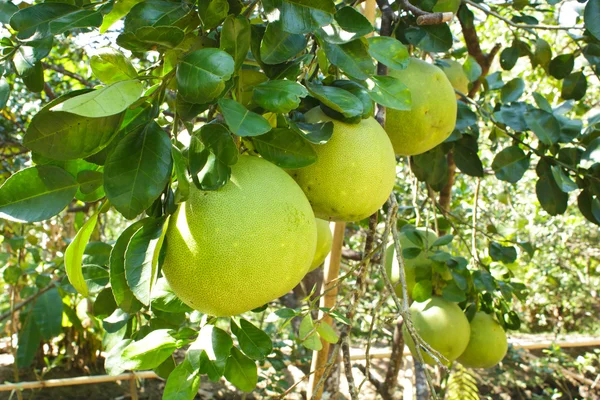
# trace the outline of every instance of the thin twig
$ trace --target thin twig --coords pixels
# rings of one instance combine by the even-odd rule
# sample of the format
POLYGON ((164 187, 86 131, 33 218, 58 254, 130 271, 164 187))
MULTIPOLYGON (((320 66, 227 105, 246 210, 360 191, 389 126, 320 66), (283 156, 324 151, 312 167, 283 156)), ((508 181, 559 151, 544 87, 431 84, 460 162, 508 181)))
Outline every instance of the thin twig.
POLYGON ((63 66, 46 63, 43 63, 44 69, 50 69, 63 75, 71 78, 76 80, 82 84, 87 87, 94 87, 94 84, 80 75, 73 72, 66 70, 63 66))

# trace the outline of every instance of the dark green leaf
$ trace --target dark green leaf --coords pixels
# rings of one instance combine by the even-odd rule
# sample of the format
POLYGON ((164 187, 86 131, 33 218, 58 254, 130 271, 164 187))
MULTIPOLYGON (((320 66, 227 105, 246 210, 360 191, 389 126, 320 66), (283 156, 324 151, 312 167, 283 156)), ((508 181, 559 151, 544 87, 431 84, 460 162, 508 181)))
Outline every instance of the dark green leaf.
POLYGON ((586 189, 587 190, 582 190, 577 199, 579 209, 586 219, 595 224, 600 226, 600 200, 598 197, 594 197, 590 191, 586 189))
POLYGON ((550 163, 544 159, 540 159, 536 167, 536 171, 539 178, 536 184, 536 193, 539 201, 543 209, 551 215, 563 214, 566 210, 568 201, 568 195, 561 190, 557 184, 552 173, 550 163))
POLYGON ((260 46, 260 56, 263 63, 268 64, 280 64, 290 59, 305 49, 307 42, 306 38, 302 35, 289 33, 284 31, 282 26, 281 21, 275 21, 268 24, 260 46))
POLYGON ((307 89, 303 86, 296 82, 285 80, 271 80, 261 83, 254 87, 252 100, 259 106, 269 111, 276 113, 287 113, 297 108, 300 104, 300 100, 308 95, 307 89))
POLYGON ((430 246, 432 247, 445 246, 451 243, 454 237, 453 235, 449 234, 442 236, 435 240, 435 242, 430 246))
POLYGON ((231 383, 241 390, 247 392, 253 391, 258 381, 258 376, 256 364, 252 360, 245 356, 234 346, 231 350, 231 355, 227 360, 224 373, 225 378, 231 383))
POLYGON ((489 90, 496 90, 501 88, 505 85, 502 79, 502 71, 497 71, 485 77, 485 80, 487 84, 489 90))
POLYGON ((117 44, 122 47, 132 51, 142 52, 147 51, 160 49, 162 51, 175 48, 184 40, 185 34, 183 30, 177 27, 171 26, 162 26, 156 27, 149 26, 141 27, 133 32, 125 32, 117 37, 117 44))
POLYGON ((267 120, 259 114, 250 111, 234 100, 230 99, 220 99, 218 102, 220 109, 227 124, 232 132, 237 135, 242 137, 251 136, 256 136, 261 135, 271 130, 271 126, 267 120))
POLYGON ((307 82, 306 86, 312 96, 316 98, 325 105, 343 114, 347 118, 359 116, 363 113, 363 106, 359 99, 351 93, 346 90, 340 88, 329 86, 324 86, 320 84, 311 82, 307 82))
POLYGON ((16 50, 13 61, 17 74, 21 76, 27 76, 32 73, 33 73, 37 63, 47 56, 52 48, 53 40, 53 36, 49 36, 39 40, 34 40, 21 44, 16 50))
POLYGON ((25 368, 30 366, 34 359, 42 339, 40 331, 35 322, 35 318, 29 313, 26 317, 25 322, 19 331, 18 338, 18 345, 16 355, 16 363, 19 368, 25 368))
POLYGON ((172 169, 171 145, 168 135, 153 121, 146 126, 139 128, 122 139, 108 157, 105 166, 105 191, 108 198, 117 210, 127 218, 132 219, 147 209, 162 192, 170 178, 172 169))
POLYGON ((263 331, 244 319, 241 319, 239 328, 232 318, 231 323, 232 332, 238 339, 240 348, 249 358, 256 360, 263 360, 270 354, 273 348, 270 337, 263 331))
POLYGON ((517 102, 506 105, 502 105, 499 111, 494 112, 494 117, 500 122, 519 132, 527 130, 528 128, 526 121, 524 116, 527 111, 527 107, 525 103, 517 102))
POLYGON ((22 76, 23 82, 29 91, 36 93, 41 92, 44 88, 45 83, 42 63, 37 61, 32 68, 26 75, 22 76))
POLYGON ((453 302, 462 302, 466 300, 466 296, 463 290, 460 289, 455 282, 449 282, 442 291, 442 297, 447 300, 453 302))
POLYGON ((571 72, 574 66, 574 54, 562 54, 552 59, 549 65, 549 74, 558 79, 562 79, 568 76, 571 72))
POLYGON ((9 24, 10 18, 11 20, 12 15, 19 11, 19 7, 12 3, 11 1, 7 0, 0 0, 0 23, 5 24, 9 24))
MULTIPOLYGON (((301 4, 291 1, 283 0, 281 6, 281 19, 283 30, 290 33, 297 34, 304 34, 314 32, 321 27, 329 24, 333 19, 333 15, 329 12, 318 9, 305 4, 301 4)), ((333 12, 335 12, 335 8, 333 8, 333 12)))
POLYGON ((441 52, 445 52, 452 47, 452 34, 448 25, 446 24, 440 24, 436 25, 412 26, 405 31, 405 36, 409 43, 427 52, 432 52, 436 53, 441 52))
POLYGON ((94 316, 101 319, 105 318, 109 316, 116 310, 117 306, 111 289, 112 288, 108 287, 99 292, 93 305, 93 312, 94 316))
POLYGON ((409 88, 398 79, 391 76, 373 76, 366 81, 369 86, 369 96, 377 103, 389 108, 408 111, 412 108, 412 97, 409 88))
POLYGON ((200 385, 201 377, 198 369, 194 368, 189 360, 186 357, 168 376, 162 397, 165 400, 186 400, 193 399, 197 393, 200 385))
POLYGON ((566 100, 572 99, 575 100, 579 100, 583 98, 587 90, 587 81, 584 73, 580 71, 569 75, 564 79, 561 92, 561 97, 566 100))
POLYGON ((507 103, 517 101, 522 95, 524 91, 525 85, 523 79, 519 78, 515 78, 508 82, 502 87, 501 92, 501 96, 502 102, 507 103))
POLYGON ((584 12, 584 21, 586 29, 597 39, 600 40, 600 0, 588 0, 584 12))
POLYGON ((462 132, 466 131, 469 127, 473 126, 477 123, 478 119, 477 115, 467 105, 462 102, 457 102, 458 107, 457 108, 457 121, 454 129, 462 132))
POLYGON ((540 109, 534 109, 525 112, 524 118, 530 130, 532 130, 541 142, 548 145, 551 145, 559 139, 560 135, 560 126, 558 121, 554 115, 540 109))
POLYGON ((175 193, 175 202, 178 203, 183 202, 188 199, 189 193, 189 181, 187 169, 187 162, 181 151, 176 147, 172 145, 172 155, 174 167, 177 179, 177 189, 175 193))
POLYGON ((463 135, 456 143, 454 149, 454 157, 457 167, 464 173, 471 176, 480 177, 484 176, 482 163, 477 153, 478 151, 477 139, 471 135, 463 135))
POLYGON ((499 261, 506 264, 515 263, 517 256, 517 252, 514 246, 503 246, 497 242, 491 241, 489 244, 489 254, 491 258, 495 261, 499 261))
POLYGON ((244 61, 250 48, 251 31, 250 30, 250 22, 243 16, 234 17, 233 15, 229 15, 224 21, 221 32, 220 45, 220 49, 231 55, 234 60, 235 69, 236 71, 240 68, 244 61))
POLYGON ((511 70, 515 65, 520 55, 520 51, 518 47, 511 47, 504 48, 500 54, 500 61, 501 67, 505 70, 511 70))
POLYGON ((329 122, 318 123, 290 122, 290 128, 294 129, 298 133, 302 135, 306 140, 314 144, 323 144, 327 143, 330 139, 333 133, 333 124, 330 120, 329 122))
POLYGON ((342 44, 334 44, 327 42, 323 42, 323 47, 330 62, 340 68, 346 74, 351 77, 361 80, 365 80, 376 71, 365 41, 361 39, 357 39, 350 42, 342 44))
POLYGON ((327 42, 335 44, 339 44, 346 43, 363 36, 373 31, 373 27, 366 17, 350 6, 345 6, 338 10, 335 16, 335 21, 319 30, 319 35, 327 42))
POLYGON ((49 26, 50 33, 54 35, 59 35, 71 29, 93 27, 99 27, 102 23, 102 15, 100 11, 89 9, 82 9, 77 11, 67 14, 59 18, 50 21, 49 26))
POLYGON ((371 37, 367 39, 369 44, 369 54, 378 61, 384 64, 390 68, 400 70, 404 69, 408 66, 409 58, 408 48, 395 38, 384 36, 379 36, 377 37, 371 37))
POLYGON ((568 193, 577 189, 579 189, 577 185, 571 178, 561 167, 555 165, 551 165, 551 171, 554 179, 558 186, 563 192, 568 193))
POLYGON ((419 155, 413 156, 413 163, 411 163, 411 168, 418 180, 429 183, 433 189, 439 191, 447 183, 448 167, 445 154, 441 146, 436 146, 435 148, 425 153, 419 155))
POLYGON ((34 318, 41 335, 44 340, 50 340, 59 335, 62 331, 62 324, 63 304, 62 299, 57 288, 53 288, 38 297, 31 311, 30 318, 34 318))
POLYGON ((470 82, 474 82, 480 77, 482 73, 482 69, 478 62, 477 62, 473 56, 469 55, 463 66, 463 70, 467 76, 470 82))
POLYGON ((590 43, 583 48, 583 54, 590 64, 594 66, 598 66, 600 63, 600 44, 590 43))
POLYGON ((135 33, 139 28, 146 27, 157 27, 176 26, 181 23, 188 15, 190 11, 190 4, 183 2, 173 2, 162 0, 145 0, 135 5, 126 16, 124 23, 124 31, 135 33))
POLYGON ((333 14, 336 11, 334 1, 332 0, 286 0, 292 3, 305 7, 322 11, 333 14))
MULTIPOLYGON (((374 115, 374 103, 367 89, 362 85, 350 80, 342 79, 331 81, 331 86, 337 87, 345 90, 357 97, 362 104, 363 110, 360 119, 367 118, 374 115)), ((327 114, 331 116, 331 113, 334 113, 333 118, 344 120, 344 118, 342 114, 329 108, 324 110, 328 110, 327 114)), ((372 81, 370 85, 374 85, 372 81)))
POLYGON ((57 214, 70 203, 78 189, 78 184, 73 177, 61 168, 47 165, 49 166, 37 166, 21 170, 10 177, 0 186, 0 217, 17 222, 34 222, 46 220, 57 214))
POLYGON ((77 12, 79 9, 73 5, 62 3, 48 2, 33 5, 29 7, 24 8, 13 14, 10 20, 10 26, 18 32, 17 37, 22 40, 29 39, 40 39, 51 34, 49 26, 51 22, 60 18, 68 14, 77 12))
POLYGON ((186 100, 193 103, 204 103, 209 102, 219 96, 225 88, 225 81, 229 80, 234 71, 235 63, 233 58, 227 53, 221 50, 210 48, 205 48, 188 54, 182 60, 178 66, 177 71, 177 82, 179 94, 186 100))
POLYGON ((253 143, 257 152, 264 158, 283 168, 301 168, 312 164, 317 161, 317 156, 312 146, 293 130, 288 128, 274 128, 268 133, 253 138, 253 143))
POLYGON ((0 110, 4 108, 6 105, 8 101, 10 94, 11 89, 5 78, 0 78, 0 110))
POLYGON ((229 4, 227 0, 205 0, 198 3, 198 13, 202 26, 204 30, 209 30, 219 26, 222 21, 227 17, 229 10, 229 4))
POLYGON ((410 248, 405 248, 402 250, 402 254, 403 258, 408 260, 413 259, 417 257, 421 254, 423 250, 421 248, 417 247, 408 247, 410 248))
POLYGON ((546 68, 550 62, 552 58, 552 50, 549 44, 544 40, 539 37, 536 42, 535 50, 532 59, 532 63, 534 67, 540 64, 544 68, 546 68))
POLYGON ((552 113, 553 111, 551 106, 547 99, 537 92, 533 92, 533 96, 537 106, 541 109, 547 112, 552 113))
POLYGON ((495 174, 498 179, 512 183, 518 182, 523 176, 529 167, 529 158, 518 146, 514 145, 505 148, 496 155, 492 163, 492 169, 494 170, 495 174))

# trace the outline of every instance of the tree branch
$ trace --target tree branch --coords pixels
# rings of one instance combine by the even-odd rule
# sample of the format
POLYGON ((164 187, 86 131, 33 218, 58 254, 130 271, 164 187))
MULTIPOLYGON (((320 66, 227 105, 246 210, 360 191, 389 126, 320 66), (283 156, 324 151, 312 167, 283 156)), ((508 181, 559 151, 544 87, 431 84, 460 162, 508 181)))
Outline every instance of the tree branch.
POLYGON ((94 84, 93 84, 89 81, 81 76, 77 74, 67 70, 63 67, 59 65, 55 65, 46 63, 43 63, 43 67, 46 69, 50 69, 61 74, 65 76, 67 76, 78 81, 84 85, 85 86, 90 87, 94 87, 94 84))

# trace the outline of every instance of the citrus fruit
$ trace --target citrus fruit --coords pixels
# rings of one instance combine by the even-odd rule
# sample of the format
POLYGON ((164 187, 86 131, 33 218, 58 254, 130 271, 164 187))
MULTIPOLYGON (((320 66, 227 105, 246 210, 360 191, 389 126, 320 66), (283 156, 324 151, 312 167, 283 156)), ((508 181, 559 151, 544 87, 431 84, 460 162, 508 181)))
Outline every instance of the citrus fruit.
MULTIPOLYGON (((453 88, 462 93, 467 95, 469 91, 469 80, 463 69, 463 65, 454 60, 444 59, 442 63, 439 65, 442 70, 450 82, 453 88)), ((462 97, 456 93, 456 98, 459 99, 462 97)))
POLYGON ((327 256, 330 252, 332 247, 332 234, 328 222, 322 219, 316 218, 317 232, 317 242, 316 249, 312 263, 309 269, 309 272, 314 270, 322 264, 327 256))
MULTIPOLYGON (((450 302, 440 297, 433 297, 423 302, 413 302, 410 308, 411 318, 415 329, 422 339, 441 354, 449 361, 454 361, 463 353, 469 343, 470 331, 469 321, 456 303, 450 302)), ((404 335, 407 344, 413 355, 415 355, 415 344, 405 327, 403 327, 404 335)), ((434 365, 435 361, 422 350, 422 354, 425 362, 430 365, 434 365)))
POLYGON ((491 315, 481 311, 476 313, 470 323, 471 334, 467 349, 459 356, 458 361, 466 367, 471 368, 491 368, 500 362, 506 354, 508 347, 507 337, 505 332, 501 325, 491 315))
POLYGON ((282 169, 260 158, 242 155, 236 164, 232 166, 231 181, 217 191, 201 191, 192 186, 188 200, 182 204, 171 218, 166 235, 166 254, 162 270, 171 288, 185 304, 204 313, 216 316, 231 316, 251 310, 285 294, 299 283, 310 267, 315 252, 317 231, 313 212, 308 201, 300 188, 282 169))
POLYGON ((386 131, 391 139, 396 155, 416 155, 426 152, 444 141, 452 132, 456 124, 457 108, 455 92, 449 80, 440 68, 419 59, 411 58, 407 68, 403 70, 390 70, 389 74, 398 79, 410 89, 412 100, 412 107, 410 111, 402 111, 388 108, 386 118, 386 131))
POLYGON ((356 124, 350 124, 335 120, 325 115, 317 106, 305 114, 305 120, 310 123, 333 121, 333 135, 326 144, 312 145, 318 157, 315 163, 304 168, 288 170, 291 175, 301 187, 309 200, 317 218, 334 221, 356 221, 366 218, 378 210, 388 198, 394 186, 396 161, 391 143, 384 130, 373 117, 364 119, 356 124))

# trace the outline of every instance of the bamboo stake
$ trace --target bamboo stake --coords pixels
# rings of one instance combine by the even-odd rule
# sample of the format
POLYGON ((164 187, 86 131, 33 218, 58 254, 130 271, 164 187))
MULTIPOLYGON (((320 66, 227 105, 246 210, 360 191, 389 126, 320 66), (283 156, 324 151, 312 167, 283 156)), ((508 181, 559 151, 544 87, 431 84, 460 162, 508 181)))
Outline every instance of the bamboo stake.
MULTIPOLYGON (((366 0, 364 4, 364 6, 363 15, 370 21, 373 26, 375 22, 376 12, 376 0, 366 0)), ((367 35, 367 37, 373 36, 372 32, 367 35)))
MULTIPOLYGON (((337 279, 339 274, 343 243, 345 231, 345 222, 330 223, 330 229, 333 225, 333 234, 332 249, 330 253, 327 257, 324 264, 324 277, 321 289, 322 296, 319 303, 320 308, 330 308, 335 305, 338 290, 336 286, 329 290, 334 285, 333 281, 337 279)), ((307 392, 309 399, 319 400, 322 394, 324 385, 312 396, 313 391, 317 386, 323 375, 324 367, 328 360, 329 352, 329 343, 321 339, 322 347, 321 351, 313 351, 311 366, 311 371, 316 371, 310 377, 307 392)), ((322 311, 319 311, 319 319, 323 318, 323 323, 332 324, 332 319, 322 311)))

